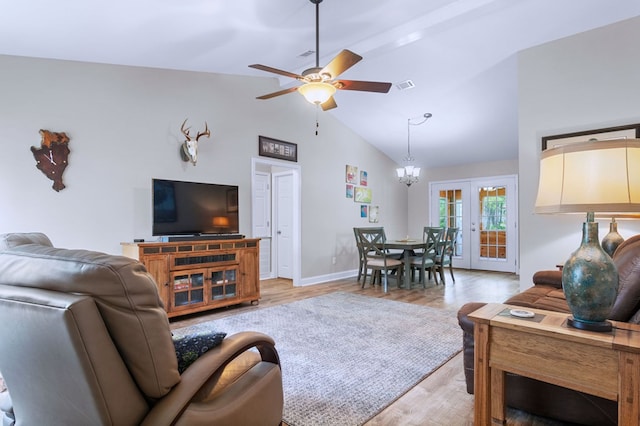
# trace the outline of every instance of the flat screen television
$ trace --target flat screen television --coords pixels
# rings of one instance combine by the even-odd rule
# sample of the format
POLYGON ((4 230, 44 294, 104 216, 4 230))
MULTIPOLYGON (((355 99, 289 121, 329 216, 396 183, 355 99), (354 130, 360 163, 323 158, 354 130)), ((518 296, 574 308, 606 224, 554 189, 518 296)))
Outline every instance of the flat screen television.
POLYGON ((153 211, 152 234, 157 236, 233 234, 237 234, 239 230, 238 201, 238 186, 159 179, 152 179, 153 211))

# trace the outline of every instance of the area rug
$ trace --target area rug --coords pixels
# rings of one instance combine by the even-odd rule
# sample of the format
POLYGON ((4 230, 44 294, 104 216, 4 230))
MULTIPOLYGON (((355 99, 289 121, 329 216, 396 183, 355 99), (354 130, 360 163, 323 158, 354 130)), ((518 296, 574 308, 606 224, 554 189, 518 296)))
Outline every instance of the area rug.
POLYGON ((457 324, 455 312, 348 293, 339 292, 254 311, 174 330, 176 336, 204 329, 233 333, 246 330, 260 331, 273 337, 281 360, 285 401, 283 420, 290 426, 347 425, 361 425, 381 411, 460 351, 462 346, 462 332, 457 324))

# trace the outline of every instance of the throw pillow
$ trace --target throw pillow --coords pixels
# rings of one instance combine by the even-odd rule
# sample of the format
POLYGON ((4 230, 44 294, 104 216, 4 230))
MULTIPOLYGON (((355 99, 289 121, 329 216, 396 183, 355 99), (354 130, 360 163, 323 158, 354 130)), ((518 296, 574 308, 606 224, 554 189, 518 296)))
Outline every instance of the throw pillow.
POLYGON ((176 352, 178 363, 178 371, 181 374, 199 357, 210 349, 220 345, 227 333, 211 331, 200 331, 182 336, 174 337, 173 340, 176 352))

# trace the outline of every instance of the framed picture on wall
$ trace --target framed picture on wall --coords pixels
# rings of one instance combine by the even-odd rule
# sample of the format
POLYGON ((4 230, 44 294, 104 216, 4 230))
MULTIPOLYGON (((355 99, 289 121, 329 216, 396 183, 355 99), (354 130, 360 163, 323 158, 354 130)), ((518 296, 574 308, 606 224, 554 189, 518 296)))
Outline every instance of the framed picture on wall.
POLYGON ((368 178, 368 174, 366 171, 362 170, 360 172, 360 185, 363 186, 367 186, 368 178))
POLYGON ((634 138, 640 138, 640 124, 633 124, 629 125, 582 131, 564 134, 542 137, 542 151, 548 149, 573 143, 583 142, 591 140, 608 140, 634 138))
POLYGON ((351 184, 347 184, 346 187, 346 198, 353 198, 354 196, 354 186, 351 184))
POLYGON ((378 223, 379 211, 379 206, 370 206, 369 209, 369 222, 372 223, 378 223))
POLYGON ((259 155, 288 161, 297 162, 297 144, 283 141, 263 136, 259 136, 259 155))
POLYGON ((360 187, 355 187, 354 201, 358 203, 371 203, 372 199, 372 192, 370 188, 360 187))
POLYGON ((345 180, 347 183, 354 184, 358 184, 358 166, 346 165, 345 180))

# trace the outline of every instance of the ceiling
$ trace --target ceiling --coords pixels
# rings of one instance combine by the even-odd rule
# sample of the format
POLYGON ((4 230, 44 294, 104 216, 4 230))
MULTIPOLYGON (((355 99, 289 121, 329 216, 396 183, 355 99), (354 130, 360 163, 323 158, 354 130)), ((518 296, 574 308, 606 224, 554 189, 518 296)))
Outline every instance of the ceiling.
MULTIPOLYGON (((407 153, 407 120, 430 112, 434 116, 423 125, 411 127, 411 153, 421 167, 446 167, 476 162, 517 158, 517 52, 539 44, 640 15, 640 1, 580 0, 324 0, 320 5, 320 66, 326 65, 340 50, 347 48, 365 58, 339 77, 347 79, 392 82, 393 86, 387 94, 340 91, 334 96, 339 108, 320 113, 333 115, 351 129, 400 164, 407 153), (416 87, 400 91, 396 85, 410 79, 416 87)), ((249 68, 249 64, 257 63, 297 73, 315 65, 315 55, 301 56, 304 52, 315 50, 315 5, 308 0, 105 0, 96 2, 83 0, 0 0, 0 54, 257 76, 276 79, 276 75, 249 68)), ((274 90, 300 83, 282 76, 274 85, 274 90)), ((287 96, 301 96, 293 92, 277 99, 255 101, 277 103, 287 96)))

